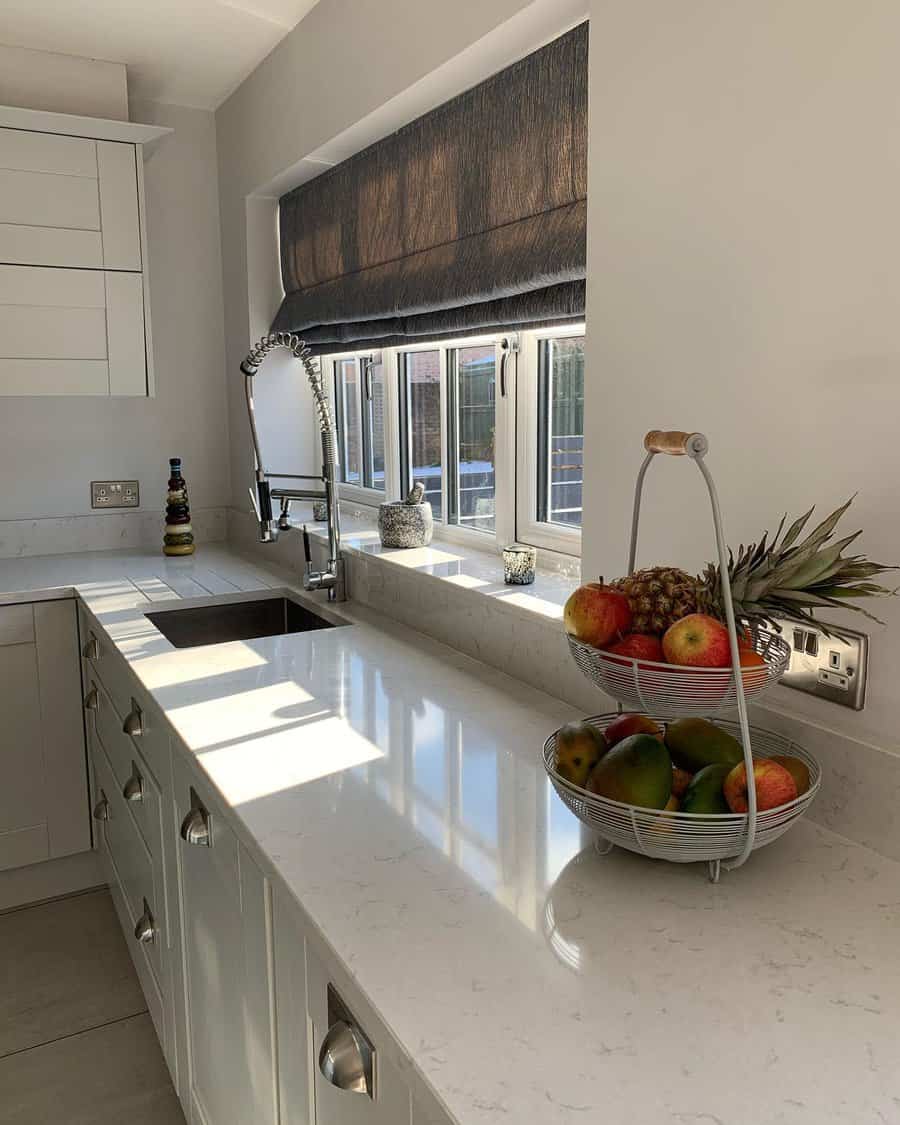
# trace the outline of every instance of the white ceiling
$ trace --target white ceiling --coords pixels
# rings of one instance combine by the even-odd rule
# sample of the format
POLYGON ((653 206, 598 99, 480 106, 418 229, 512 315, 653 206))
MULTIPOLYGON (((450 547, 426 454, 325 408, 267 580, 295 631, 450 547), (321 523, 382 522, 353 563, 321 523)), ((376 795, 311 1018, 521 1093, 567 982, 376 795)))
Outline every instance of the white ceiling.
POLYGON ((127 64, 130 96, 205 108, 216 108, 315 4, 318 0, 0 0, 0 42, 9 45, 95 58, 127 64))

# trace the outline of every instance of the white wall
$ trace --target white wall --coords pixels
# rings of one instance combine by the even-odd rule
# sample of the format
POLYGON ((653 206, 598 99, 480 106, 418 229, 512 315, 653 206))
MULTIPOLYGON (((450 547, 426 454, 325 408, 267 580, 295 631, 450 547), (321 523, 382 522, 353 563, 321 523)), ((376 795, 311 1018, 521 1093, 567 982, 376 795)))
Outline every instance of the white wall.
MULTIPOLYGON (((385 0, 365 5, 353 0, 321 0, 216 113, 226 320, 226 346, 232 443, 233 503, 245 509, 251 455, 238 366, 250 343, 264 331, 278 304, 270 266, 278 266, 273 197, 487 76, 577 23, 586 13, 586 0, 461 0, 385 0), (247 201, 253 194, 271 197, 268 202, 247 201), (248 219, 253 240, 248 248, 248 219)), ((307 396, 288 366, 270 361, 256 382, 263 452, 270 465, 296 472, 318 471, 321 460, 308 416, 304 419, 300 405, 307 396), (292 417, 296 441, 290 446, 279 440, 269 420, 276 417, 283 435, 285 417, 292 417)))
POLYGON ((8 483, 0 507, 0 521, 90 513, 89 480, 113 477, 140 478, 142 507, 163 509, 169 456, 182 455, 194 509, 224 506, 229 497, 228 423, 224 392, 224 340, 214 118, 211 112, 142 102, 132 106, 132 119, 172 126, 176 133, 160 143, 145 164, 152 324, 156 383, 156 398, 5 398, 0 429, 0 475, 8 483))
MULTIPOLYGON (((604 0, 593 5, 591 39, 585 573, 621 574, 625 564, 632 488, 644 431, 651 427, 700 429, 710 437, 709 465, 719 485, 730 543, 746 542, 776 524, 784 509, 797 515, 816 501, 823 513, 859 490, 846 530, 867 529, 859 548, 880 561, 900 560, 897 488, 900 464, 896 430, 900 407, 900 151, 898 136, 900 8, 893 0, 740 0, 726 4, 713 0, 604 0)), ((685 460, 659 459, 650 474, 638 561, 698 566, 715 554, 707 505, 697 469, 685 460)), ((900 603, 875 606, 891 625, 889 633, 874 625, 869 707, 860 715, 781 689, 776 703, 832 728, 899 750, 895 680, 900 676, 900 603)))
POLYGON ((126 68, 124 64, 9 46, 0 44, 0 104, 4 105, 121 120, 128 120, 128 101, 126 68))

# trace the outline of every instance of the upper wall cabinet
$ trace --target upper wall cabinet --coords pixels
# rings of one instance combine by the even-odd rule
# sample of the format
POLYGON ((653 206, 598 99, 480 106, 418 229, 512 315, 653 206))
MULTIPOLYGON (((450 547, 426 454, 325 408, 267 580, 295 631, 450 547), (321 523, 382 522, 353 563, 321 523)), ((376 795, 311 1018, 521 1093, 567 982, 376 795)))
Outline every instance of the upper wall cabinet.
POLYGON ((127 142, 0 127, 0 395, 116 395, 143 396, 152 393, 152 358, 150 354, 145 244, 142 223, 142 146, 127 142))

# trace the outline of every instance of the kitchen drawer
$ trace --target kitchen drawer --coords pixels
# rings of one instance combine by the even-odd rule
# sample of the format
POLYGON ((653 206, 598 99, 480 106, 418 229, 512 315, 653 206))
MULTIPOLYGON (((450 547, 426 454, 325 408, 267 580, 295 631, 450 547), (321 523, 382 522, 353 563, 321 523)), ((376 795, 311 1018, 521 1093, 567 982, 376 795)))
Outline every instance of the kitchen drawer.
POLYGON ((101 629, 93 625, 83 608, 79 607, 80 630, 82 643, 85 688, 90 679, 98 680, 107 693, 120 717, 120 725, 135 707, 140 711, 142 733, 133 739, 137 748, 161 789, 168 786, 170 777, 170 748, 168 730, 159 710, 139 684, 124 658, 113 646, 101 629), (97 653, 93 657, 84 653, 97 653))
POLYGON ((111 878, 109 886, 111 896, 124 933, 156 1033, 168 1061, 168 1040, 163 995, 158 981, 150 967, 150 963, 144 947, 134 936, 134 927, 136 923, 114 871, 110 871, 111 878))
POLYGON ((93 757, 95 788, 95 818, 97 802, 105 799, 107 818, 97 820, 101 842, 124 894, 132 922, 132 929, 126 931, 126 937, 135 941, 133 925, 148 908, 153 919, 155 934, 153 941, 139 943, 153 973, 158 989, 163 978, 162 955, 166 931, 165 904, 162 887, 156 885, 152 860, 131 818, 127 804, 121 795, 111 766, 102 746, 98 742, 93 757))
POLYGON ((35 643, 35 636, 32 605, 26 604, 0 607, 0 646, 35 643))
POLYGON ((86 668, 100 680, 112 699, 115 706, 123 716, 128 713, 131 698, 137 686, 136 681, 125 660, 99 626, 95 624, 83 606, 79 605, 79 632, 86 668))
POLYGON ((161 797, 159 786, 134 742, 122 729, 122 720, 99 681, 92 681, 98 688, 97 708, 94 713, 99 740, 107 754, 115 777, 118 793, 125 803, 138 828, 151 855, 159 860, 162 856, 161 797), (128 792, 133 796, 127 800, 128 792))

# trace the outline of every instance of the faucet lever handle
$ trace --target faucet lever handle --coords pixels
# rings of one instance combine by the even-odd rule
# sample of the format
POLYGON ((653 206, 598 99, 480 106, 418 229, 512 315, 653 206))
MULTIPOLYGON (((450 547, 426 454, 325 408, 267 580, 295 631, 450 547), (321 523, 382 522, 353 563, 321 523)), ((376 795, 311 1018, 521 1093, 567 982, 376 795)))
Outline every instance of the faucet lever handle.
POLYGON ((261 521, 261 514, 257 497, 254 489, 252 486, 247 488, 250 498, 252 507, 258 521, 261 521))
POLYGON ((312 569, 311 546, 307 525, 304 523, 302 530, 303 546, 307 570, 309 573, 312 569))

